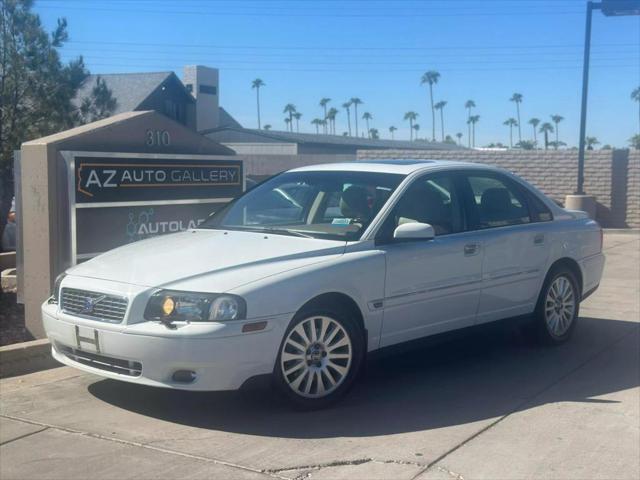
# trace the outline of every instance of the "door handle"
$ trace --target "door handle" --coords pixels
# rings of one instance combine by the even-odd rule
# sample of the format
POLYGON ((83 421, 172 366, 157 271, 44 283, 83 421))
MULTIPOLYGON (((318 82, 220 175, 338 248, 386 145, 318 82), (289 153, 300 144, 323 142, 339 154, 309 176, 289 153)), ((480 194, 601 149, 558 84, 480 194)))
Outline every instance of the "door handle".
POLYGON ((544 242, 544 234, 538 234, 534 236, 534 245, 542 245, 544 242))
POLYGON ((479 250, 479 245, 477 244, 468 244, 464 246, 464 252, 465 256, 471 256, 477 254, 479 250))

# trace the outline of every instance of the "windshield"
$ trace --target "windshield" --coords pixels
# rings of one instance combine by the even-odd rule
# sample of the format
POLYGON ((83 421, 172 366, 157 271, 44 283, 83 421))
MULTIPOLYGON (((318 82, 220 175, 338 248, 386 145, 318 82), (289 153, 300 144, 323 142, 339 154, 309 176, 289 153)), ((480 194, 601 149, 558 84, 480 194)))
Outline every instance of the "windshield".
POLYGON ((218 212, 202 224, 200 228, 258 231, 300 236, 341 240, 357 240, 380 210, 403 179, 403 175, 366 172, 334 171, 318 171, 314 172, 290 172, 279 175, 259 185, 218 212))

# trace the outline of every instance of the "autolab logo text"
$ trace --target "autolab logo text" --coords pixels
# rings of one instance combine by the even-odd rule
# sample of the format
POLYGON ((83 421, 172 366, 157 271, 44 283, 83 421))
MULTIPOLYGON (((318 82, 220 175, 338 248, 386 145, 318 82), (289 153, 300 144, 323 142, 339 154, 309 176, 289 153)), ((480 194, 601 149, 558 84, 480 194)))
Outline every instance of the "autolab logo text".
POLYGON ((174 233, 191 229, 196 228, 206 219, 172 220, 155 221, 153 217, 155 213, 153 207, 137 213, 131 212, 128 213, 129 220, 126 227, 126 236, 130 242, 168 233, 174 233))

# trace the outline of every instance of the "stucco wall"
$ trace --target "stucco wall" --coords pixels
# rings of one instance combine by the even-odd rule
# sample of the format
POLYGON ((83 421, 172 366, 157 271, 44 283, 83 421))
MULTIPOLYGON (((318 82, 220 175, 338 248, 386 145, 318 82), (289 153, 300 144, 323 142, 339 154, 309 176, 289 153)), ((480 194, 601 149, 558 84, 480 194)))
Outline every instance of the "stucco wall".
MULTIPOLYGON (((382 159, 405 158, 456 160, 489 164, 509 170, 524 178, 551 197, 559 201, 564 201, 565 195, 575 192, 577 179, 577 151, 485 151, 467 150, 463 151, 361 150, 358 154, 358 159, 382 159)), ((588 151, 585 158, 585 177, 584 188, 587 193, 595 196, 598 204, 597 218, 603 226, 611 228, 640 227, 640 151, 618 150, 588 151)))

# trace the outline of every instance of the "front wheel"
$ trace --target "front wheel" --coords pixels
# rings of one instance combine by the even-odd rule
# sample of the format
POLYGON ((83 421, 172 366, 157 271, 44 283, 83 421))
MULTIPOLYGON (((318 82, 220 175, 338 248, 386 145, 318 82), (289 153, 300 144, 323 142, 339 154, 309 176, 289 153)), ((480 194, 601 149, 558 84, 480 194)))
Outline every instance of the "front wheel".
POLYGON ((575 326, 578 316, 580 295, 575 275, 569 268, 561 267, 550 272, 542 288, 535 313, 535 324, 539 340, 543 343, 552 345, 563 343, 568 340, 575 326))
POLYGON ((275 382, 280 391, 297 406, 306 409, 324 408, 337 400, 346 393, 353 383, 362 363, 364 343, 362 333, 352 320, 341 313, 319 310, 298 314, 289 327, 282 342, 274 371, 275 382))

